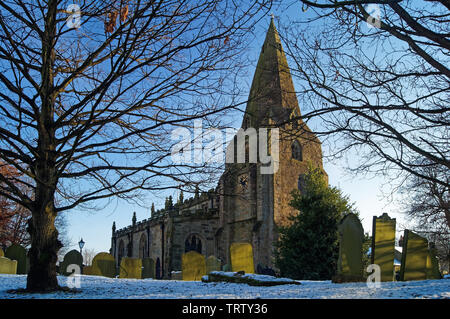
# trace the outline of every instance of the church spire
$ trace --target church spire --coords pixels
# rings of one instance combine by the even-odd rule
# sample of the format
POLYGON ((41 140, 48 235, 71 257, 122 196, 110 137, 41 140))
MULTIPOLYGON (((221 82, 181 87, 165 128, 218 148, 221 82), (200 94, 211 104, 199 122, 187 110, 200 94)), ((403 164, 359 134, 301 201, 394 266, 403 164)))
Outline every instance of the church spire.
POLYGON ((246 111, 247 115, 244 118, 244 123, 256 128, 262 126, 267 125, 269 119, 275 123, 281 123, 289 120, 292 113, 296 116, 300 116, 300 111, 292 79, 287 61, 278 32, 275 26, 273 14, 259 58, 252 84, 246 111))

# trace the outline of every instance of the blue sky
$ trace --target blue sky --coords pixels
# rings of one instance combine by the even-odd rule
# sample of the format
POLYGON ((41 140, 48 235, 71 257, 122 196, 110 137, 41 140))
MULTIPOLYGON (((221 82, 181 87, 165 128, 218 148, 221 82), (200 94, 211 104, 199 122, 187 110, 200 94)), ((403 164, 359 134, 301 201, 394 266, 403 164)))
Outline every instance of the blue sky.
MULTIPOLYGON (((113 200, 107 205, 101 209, 86 211, 75 209, 71 211, 65 212, 69 224, 68 235, 72 243, 71 249, 78 249, 78 242, 82 237, 85 242, 85 249, 93 249, 97 252, 108 251, 110 247, 112 224, 114 220, 118 229, 130 225, 134 210, 138 220, 149 218, 151 202, 155 203, 156 209, 163 207, 166 196, 171 195, 177 198, 178 192, 148 193, 148 208, 143 208, 137 205, 117 200, 113 200)), ((359 154, 351 154, 345 159, 339 161, 329 162, 326 158, 328 148, 324 144, 324 167, 329 176, 329 185, 338 187, 355 203, 355 207, 359 210, 365 232, 371 233, 373 215, 379 216, 385 211, 392 217, 397 218, 397 230, 403 230, 404 224, 403 216, 398 211, 398 207, 383 197, 382 192, 386 187, 386 181, 380 177, 372 178, 350 174, 345 171, 346 161, 359 154)), ((248 52, 249 57, 254 63, 248 67, 248 76, 244 83, 247 87, 246 92, 249 92, 251 82, 261 47, 263 43, 270 20, 270 15, 255 25, 255 40, 250 44, 251 48, 248 52)), ((302 12, 300 5, 294 5, 287 8, 273 8, 276 21, 286 22, 296 14, 310 14, 302 12)), ((241 125, 242 113, 236 112, 237 117, 236 126, 241 125)), ((185 194, 185 198, 190 196, 185 194)))

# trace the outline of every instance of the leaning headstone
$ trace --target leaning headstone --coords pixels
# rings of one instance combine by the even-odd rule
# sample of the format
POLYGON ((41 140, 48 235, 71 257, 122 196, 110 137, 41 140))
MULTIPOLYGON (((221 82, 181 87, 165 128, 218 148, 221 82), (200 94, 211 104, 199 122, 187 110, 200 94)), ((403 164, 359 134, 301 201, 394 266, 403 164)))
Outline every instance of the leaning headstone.
POLYGON ((395 234, 396 220, 395 218, 391 218, 385 213, 379 217, 374 216, 373 219, 372 244, 371 263, 379 266, 381 270, 381 281, 393 281, 394 277, 394 267, 395 245, 395 234))
POLYGON ((251 244, 247 243, 233 243, 230 248, 231 262, 231 267, 233 272, 243 271, 246 273, 254 273, 253 253, 251 244))
POLYGON ((427 280, 427 269, 428 247, 428 243, 427 239, 420 236, 416 234, 411 231, 406 229, 404 233, 403 247, 402 252, 402 260, 400 270, 400 281, 421 280, 427 280))
POLYGON ((27 255, 26 249, 20 245, 16 244, 14 244, 7 248, 5 253, 5 257, 10 259, 11 260, 16 260, 17 262, 17 274, 27 274, 28 270, 28 266, 27 255))
POLYGON ((206 266, 205 257, 199 253, 194 251, 190 251, 182 255, 182 277, 183 281, 201 281, 202 276, 206 275, 206 266))
POLYGON ((336 276, 333 278, 333 282, 347 282, 364 281, 363 272, 362 250, 362 246, 364 238, 364 230, 358 217, 354 214, 350 213, 342 220, 338 227, 339 245, 339 253, 336 276))
POLYGON ((439 264, 436 256, 437 254, 437 250, 434 244, 435 243, 430 243, 429 248, 427 262, 427 279, 442 279, 442 276, 439 269, 439 264))
POLYGON ((92 275, 110 277, 110 278, 114 278, 116 274, 116 270, 114 257, 110 254, 105 252, 101 252, 94 257, 92 263, 92 275))
POLYGON ((71 250, 65 255, 62 263, 60 263, 60 268, 59 270, 61 275, 68 276, 72 273, 67 272, 67 267, 72 264, 75 264, 79 266, 81 271, 83 263, 83 258, 81 254, 76 250, 71 250))
POLYGON ((15 260, 11 260, 8 258, 4 257, 0 257, 0 273, 3 274, 16 274, 17 272, 17 266, 18 262, 15 260))
POLYGON ((156 266, 155 261, 151 258, 143 258, 142 261, 142 277, 143 279, 148 278, 155 278, 155 271, 156 266))
POLYGON ((119 278, 128 278, 141 279, 142 277, 142 259, 138 258, 123 257, 121 260, 119 278))
POLYGON ((206 260, 206 274, 208 274, 212 271, 220 271, 221 269, 221 261, 217 258, 215 256, 211 255, 206 260))

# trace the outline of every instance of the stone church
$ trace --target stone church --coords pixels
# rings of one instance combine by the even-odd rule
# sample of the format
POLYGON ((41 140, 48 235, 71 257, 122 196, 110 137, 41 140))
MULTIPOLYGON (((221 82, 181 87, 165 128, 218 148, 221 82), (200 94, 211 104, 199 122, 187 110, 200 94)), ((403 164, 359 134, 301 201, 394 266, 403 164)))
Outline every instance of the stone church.
POLYGON ((224 171, 215 189, 155 213, 148 219, 138 222, 134 214, 131 226, 116 230, 115 223, 112 230, 111 251, 118 266, 122 257, 151 258, 156 262, 156 278, 170 278, 171 272, 181 270, 182 254, 193 249, 207 257, 213 255, 220 259, 223 265, 230 264, 229 246, 235 242, 252 243, 255 267, 259 272, 274 268, 274 251, 273 244, 277 237, 276 226, 287 224, 289 215, 296 213, 289 205, 292 189, 302 189, 302 178, 307 170, 309 163, 322 170, 326 179, 329 179, 323 170, 321 144, 319 140, 299 117, 301 113, 287 61, 279 36, 272 18, 257 64, 242 125, 242 129, 268 127, 279 127, 279 155, 278 170, 273 174, 260 174, 261 163, 226 163, 224 171))

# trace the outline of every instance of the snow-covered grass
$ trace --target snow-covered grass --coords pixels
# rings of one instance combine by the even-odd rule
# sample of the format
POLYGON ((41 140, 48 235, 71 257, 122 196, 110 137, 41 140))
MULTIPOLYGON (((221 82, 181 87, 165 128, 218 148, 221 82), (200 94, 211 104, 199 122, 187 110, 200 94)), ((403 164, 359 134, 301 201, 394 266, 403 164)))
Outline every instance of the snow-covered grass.
MULTIPOLYGON (((244 299, 269 298, 344 298, 352 299, 361 298, 450 298, 450 279, 403 282, 391 282, 381 283, 381 288, 368 288, 366 283, 357 283, 335 284, 328 281, 301 281, 301 285, 287 285, 267 287, 250 286, 245 284, 188 282, 171 280, 133 279, 116 279, 94 276, 80 275, 80 288, 78 293, 61 292, 45 294, 8 293, 7 290, 25 288, 26 284, 26 275, 10 275, 0 274, 0 299, 23 298, 56 298, 94 299, 98 298, 113 299, 131 298, 135 299, 148 298, 178 299, 191 298, 206 298, 210 299, 223 298, 240 298, 244 299)), ((67 286, 67 277, 60 276, 58 279, 61 286, 67 286)))

